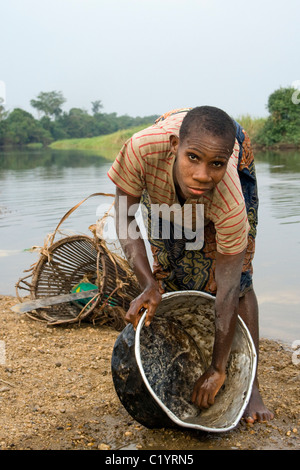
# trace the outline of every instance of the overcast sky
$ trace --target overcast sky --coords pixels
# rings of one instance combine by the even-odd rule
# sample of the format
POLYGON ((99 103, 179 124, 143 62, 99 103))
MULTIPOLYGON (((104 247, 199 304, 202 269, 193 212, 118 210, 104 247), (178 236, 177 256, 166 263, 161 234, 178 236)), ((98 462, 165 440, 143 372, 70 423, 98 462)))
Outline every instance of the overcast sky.
POLYGON ((300 0, 58 0, 2 0, 0 10, 0 96, 5 97, 6 109, 22 108, 35 113, 29 102, 42 91, 61 91, 66 99, 64 111, 76 106, 91 111, 91 101, 102 100, 104 112, 140 116, 162 113, 174 108, 208 104, 222 108, 234 117, 249 113, 254 117, 267 115, 266 105, 268 97, 276 88, 289 86, 300 78, 300 0))

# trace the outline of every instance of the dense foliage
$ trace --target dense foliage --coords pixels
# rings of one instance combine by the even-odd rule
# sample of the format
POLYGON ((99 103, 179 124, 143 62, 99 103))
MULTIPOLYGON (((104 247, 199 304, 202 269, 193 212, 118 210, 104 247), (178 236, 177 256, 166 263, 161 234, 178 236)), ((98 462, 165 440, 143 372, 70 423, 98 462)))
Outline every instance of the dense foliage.
POLYGON ((269 97, 267 108, 269 112, 269 115, 262 127, 255 137, 255 142, 267 147, 278 146, 300 146, 300 100, 298 99, 300 95, 300 91, 290 87, 291 88, 281 88, 272 93, 269 97))
POLYGON ((62 139, 91 137, 109 134, 119 130, 141 125, 147 125, 155 120, 158 116, 135 117, 131 117, 127 115, 119 116, 115 113, 101 113, 102 105, 100 100, 92 102, 92 113, 80 108, 72 108, 67 112, 63 112, 62 105, 66 101, 61 92, 41 92, 36 99, 30 101, 31 106, 37 110, 38 114, 38 118, 36 118, 30 113, 19 108, 14 109, 12 112, 6 112, 2 102, 0 100, 0 145, 26 145, 36 143, 41 143, 47 145, 54 141, 62 139))

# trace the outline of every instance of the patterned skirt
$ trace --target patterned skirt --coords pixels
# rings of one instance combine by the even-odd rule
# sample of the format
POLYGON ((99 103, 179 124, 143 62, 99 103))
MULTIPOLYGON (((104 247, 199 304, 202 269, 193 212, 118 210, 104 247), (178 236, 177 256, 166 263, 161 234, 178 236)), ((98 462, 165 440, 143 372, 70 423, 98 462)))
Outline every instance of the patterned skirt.
MULTIPOLYGON (((144 193, 141 201, 148 214, 148 236, 153 256, 153 272, 163 291, 167 292, 181 290, 196 290, 206 292, 212 295, 216 295, 217 287, 215 279, 216 250, 216 234, 214 225, 211 221, 204 227, 204 244, 200 250, 185 250, 186 243, 191 241, 182 236, 179 240, 174 234, 174 226, 170 222, 170 232, 168 238, 159 237, 154 239, 151 236, 150 203, 147 193, 144 193)), ((253 153, 249 137, 237 122, 237 131, 236 137, 240 146, 238 171, 245 200, 250 228, 247 247, 242 270, 240 284, 240 297, 252 288, 252 282, 253 268, 252 263, 255 251, 255 241, 257 226, 257 216, 258 204, 257 185, 253 153)))

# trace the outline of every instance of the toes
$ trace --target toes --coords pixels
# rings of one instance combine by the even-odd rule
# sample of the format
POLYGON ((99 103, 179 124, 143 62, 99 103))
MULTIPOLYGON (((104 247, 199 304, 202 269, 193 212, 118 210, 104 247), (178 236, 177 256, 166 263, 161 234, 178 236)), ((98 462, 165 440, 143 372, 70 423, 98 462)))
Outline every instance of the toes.
POLYGON ((244 418, 245 422, 249 424, 253 424, 256 421, 260 423, 269 421, 273 419, 274 418, 274 414, 268 410, 265 412, 257 412, 252 414, 245 414, 243 418, 244 418))
POLYGON ((271 413, 268 409, 267 411, 262 413, 258 413, 257 420, 259 422, 266 422, 272 420, 274 417, 273 413, 271 413))
POLYGON ((244 419, 246 422, 246 423, 253 424, 255 420, 253 417, 249 416, 245 416, 244 419))

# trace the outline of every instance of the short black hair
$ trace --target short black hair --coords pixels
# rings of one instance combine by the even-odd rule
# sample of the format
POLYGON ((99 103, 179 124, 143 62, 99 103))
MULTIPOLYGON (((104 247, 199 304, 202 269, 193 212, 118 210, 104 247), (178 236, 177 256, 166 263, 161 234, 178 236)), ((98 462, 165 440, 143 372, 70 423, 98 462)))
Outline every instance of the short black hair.
POLYGON ((184 141, 192 132, 205 132, 222 137, 227 138, 231 142, 233 148, 236 134, 236 127, 233 119, 224 111, 216 107, 210 106, 201 106, 190 109, 183 120, 179 132, 179 137, 180 141, 184 141))

